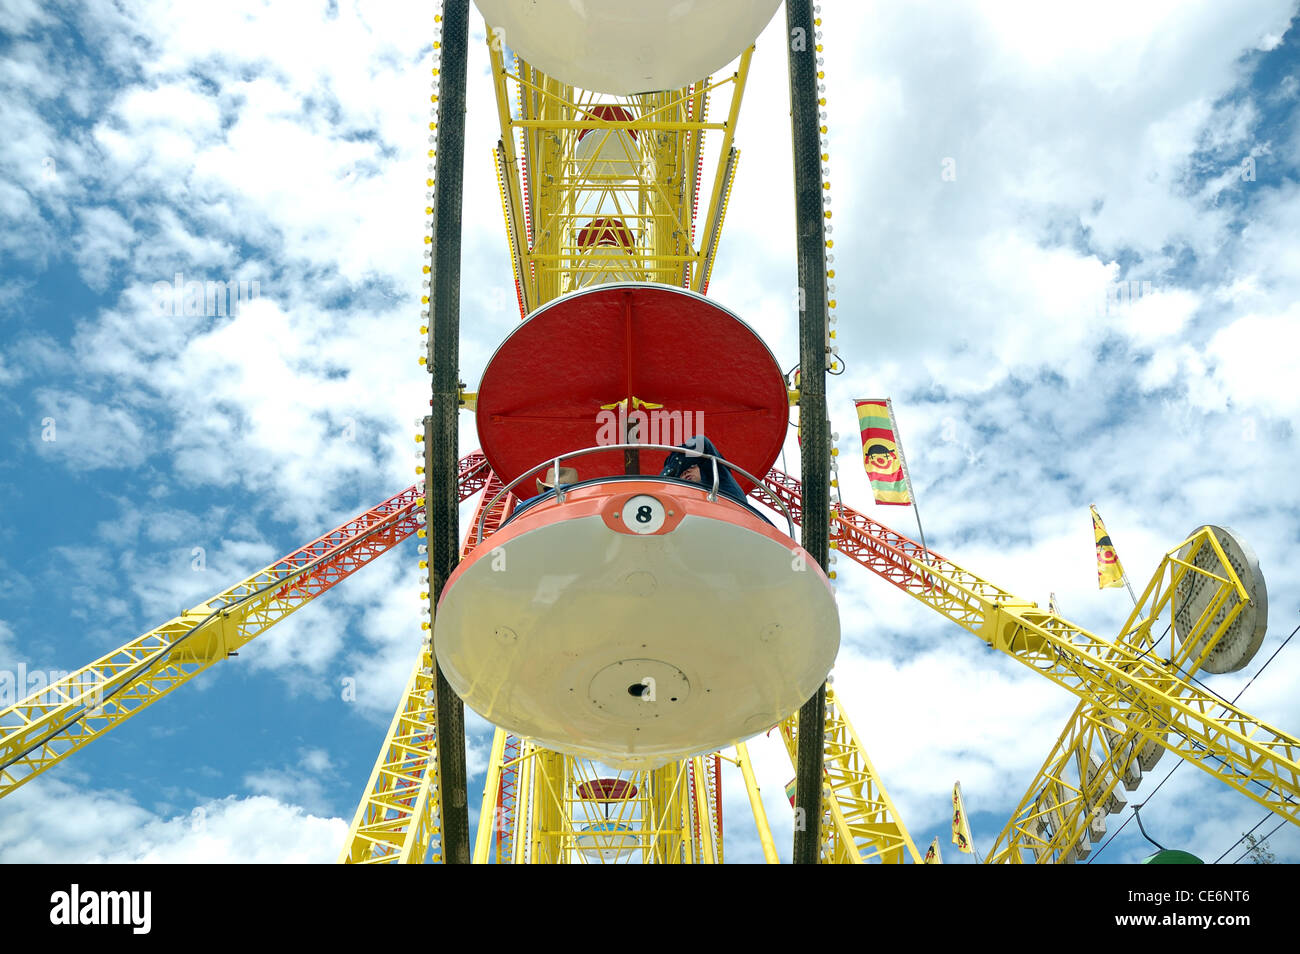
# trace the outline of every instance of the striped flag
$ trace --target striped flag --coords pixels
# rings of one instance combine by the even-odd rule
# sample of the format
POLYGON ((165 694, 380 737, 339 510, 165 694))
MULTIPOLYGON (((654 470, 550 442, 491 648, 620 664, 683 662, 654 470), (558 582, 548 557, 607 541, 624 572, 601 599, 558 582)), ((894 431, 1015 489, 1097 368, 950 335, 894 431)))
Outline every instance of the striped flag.
POLYGON ((797 778, 792 780, 785 786, 786 793, 792 806, 794 806, 796 801, 796 794, 797 778))
POLYGON ((1125 574, 1112 542, 1096 509, 1093 505, 1091 509, 1096 545, 1099 589, 1125 585, 1125 574))
POLYGON ((861 432, 865 468, 871 484, 876 504, 910 505, 912 501, 905 463, 898 445, 897 432, 890 399, 855 400, 861 432))
POLYGON ((973 839, 961 792, 959 781, 955 783, 952 795, 953 812, 952 833, 952 842, 958 846, 958 850, 964 853, 973 853, 972 843, 973 839))

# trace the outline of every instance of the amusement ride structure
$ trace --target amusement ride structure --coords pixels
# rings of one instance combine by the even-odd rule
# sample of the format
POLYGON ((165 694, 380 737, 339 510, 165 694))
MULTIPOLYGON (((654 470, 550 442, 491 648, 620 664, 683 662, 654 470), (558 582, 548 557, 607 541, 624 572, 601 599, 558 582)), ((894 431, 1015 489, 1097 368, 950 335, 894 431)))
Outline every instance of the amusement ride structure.
POLYGON ((1186 760, 1293 823, 1300 823, 1300 742, 1208 692, 1192 676, 1241 669, 1258 649, 1267 627, 1267 593, 1252 551, 1228 529, 1203 526, 1168 550, 1119 634, 1107 640, 999 587, 841 502, 826 407, 825 373, 838 369, 821 18, 811 0, 786 0, 800 307, 797 389, 755 331, 707 294, 739 157, 737 123, 755 42, 780 0, 692 0, 664 9, 634 0, 587 4, 482 0, 501 137, 493 152, 521 322, 496 350, 474 391, 459 379, 459 301, 464 121, 470 2, 444 0, 435 28, 421 358, 433 380, 428 412, 419 417, 417 483, 252 576, 0 713, 0 798, 190 680, 412 535, 419 537, 423 641, 339 856, 344 863, 720 863, 723 859, 722 770, 740 770, 766 861, 778 857, 744 740, 776 728, 795 768, 795 862, 922 861, 829 680, 841 633, 833 586, 836 555, 862 566, 1079 698, 1079 704, 985 861, 1065 864, 1083 859, 1162 755, 1186 760), (496 725, 476 834, 469 829, 463 704, 496 725), (800 410, 801 478, 774 469, 795 406, 800 410), (460 414, 473 413, 482 450, 458 456, 460 414), (459 504, 478 494, 477 512, 461 533, 459 504))

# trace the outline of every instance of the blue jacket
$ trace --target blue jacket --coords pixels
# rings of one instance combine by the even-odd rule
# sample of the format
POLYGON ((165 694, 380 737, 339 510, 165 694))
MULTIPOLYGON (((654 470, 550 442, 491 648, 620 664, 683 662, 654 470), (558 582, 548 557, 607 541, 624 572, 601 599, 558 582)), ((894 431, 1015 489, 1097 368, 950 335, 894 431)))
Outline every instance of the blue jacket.
MULTIPOLYGON (((710 490, 713 486, 715 461, 697 454, 709 454, 724 457, 705 435, 698 435, 679 445, 683 450, 669 453, 660 476, 680 479, 681 473, 693 465, 699 465, 701 476, 700 486, 710 490)), ((727 466, 718 464, 718 492, 740 504, 766 522, 771 523, 765 516, 749 504, 744 493, 727 466)))

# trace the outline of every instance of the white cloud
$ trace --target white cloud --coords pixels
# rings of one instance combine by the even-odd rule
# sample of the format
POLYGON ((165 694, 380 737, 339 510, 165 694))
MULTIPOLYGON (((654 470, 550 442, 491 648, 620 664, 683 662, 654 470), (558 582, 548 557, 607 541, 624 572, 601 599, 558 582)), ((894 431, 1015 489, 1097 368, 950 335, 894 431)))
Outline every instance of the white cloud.
POLYGON ((326 784, 337 782, 338 775, 328 753, 322 749, 302 749, 297 765, 280 768, 269 768, 247 774, 244 778, 245 787, 257 794, 268 796, 287 805, 302 806, 303 810, 315 814, 326 814, 329 809, 329 799, 326 784))
POLYGON ((51 18, 42 8, 38 0, 16 0, 6 4, 0 14, 0 26, 10 35, 19 36, 36 25, 49 23, 51 18))
POLYGON ((1207 347, 1207 354, 1215 363, 1214 378, 1235 401, 1279 417, 1292 419, 1300 409, 1300 392, 1281 383, 1300 380, 1300 305, 1293 305, 1283 313, 1270 315, 1247 314, 1215 332, 1207 347))
MULTIPOLYGON (((1271 175, 1242 181, 1240 158, 1279 169, 1295 152, 1261 139, 1260 116, 1292 92, 1243 89, 1255 51, 1275 48, 1294 11, 1291 2, 1182 5, 1168 2, 1072 11, 1032 4, 827 6, 826 62, 839 338, 849 373, 829 383, 846 500, 910 533, 910 514, 874 507, 856 458, 852 397, 893 394, 933 546, 1017 593, 1043 602, 1054 589, 1070 615, 1108 636, 1125 616, 1123 593, 1096 591, 1086 503, 1099 502, 1136 581, 1200 521, 1233 522, 1258 548, 1278 594, 1300 583, 1289 559, 1297 496, 1293 475, 1300 192, 1271 175), (1150 280, 1154 294, 1108 313, 1107 286, 1150 280), (1228 469, 1208 457, 1204 435, 1231 435, 1237 457, 1228 469), (939 175, 951 156, 958 178, 939 175)), ((7 4, 10 32, 29 32, 0 65, 0 80, 17 91, 0 99, 0 246, 33 275, 64 258, 117 297, 112 307, 76 316, 77 332, 25 331, 5 347, 0 384, 36 383, 25 445, 74 470, 128 471, 148 487, 100 524, 95 543, 53 551, 88 614, 170 616, 276 558, 269 520, 304 542, 411 481, 411 418, 428 405, 427 376, 416 363, 427 168, 428 40, 398 5, 311 18, 284 4, 93 6, 78 27, 107 72, 64 60, 37 32, 39 5, 7 4), (258 279, 261 298, 234 316, 158 314, 151 286, 180 272, 189 280, 258 279), (40 443, 37 421, 55 416, 58 441, 40 443), (192 569, 194 546, 204 547, 207 573, 192 569)), ((857 567, 841 567, 845 642, 835 684, 914 834, 943 826, 950 780, 961 777, 975 812, 1008 812, 1074 701, 857 567)), ((787 367, 796 355, 788 87, 780 17, 760 40, 736 138, 743 153, 710 293, 756 328, 787 367)), ((393 557, 262 636, 236 661, 286 680, 293 691, 324 700, 357 679, 356 718, 385 726, 416 656, 420 634, 414 560, 393 557)), ((263 857, 297 857, 343 822, 309 818, 283 802, 321 804, 337 754, 308 749, 297 766, 249 768, 247 786, 268 796, 208 803, 206 833, 112 794, 56 794, 72 818, 101 813, 137 857, 234 858, 272 825, 263 857)), ((490 149, 498 135, 479 22, 474 22, 467 136, 462 373, 470 388, 514 319, 490 149)), ((124 857, 99 834, 40 816, 26 838, 10 827, 5 857, 124 857)), ((792 774, 780 745, 752 746, 778 842, 788 855, 789 813, 780 785, 792 774)), ((1246 699, 1282 726, 1300 718, 1281 682, 1263 679, 1246 699)), ((1243 815, 1216 790, 1213 816, 1188 836, 1212 843, 1243 815)), ((470 768, 483 768, 487 725, 468 713, 470 768)), ((728 829, 746 828, 744 794, 727 782, 728 829)), ((467 417, 461 445, 476 441, 467 417)))
POLYGON ((16 648, 13 629, 6 621, 0 619, 0 669, 14 670, 16 648))
POLYGON ((33 422, 34 445, 42 454, 63 459, 71 470, 78 471, 139 466, 149 455, 150 449, 146 425, 126 407, 100 404, 79 394, 43 389, 36 392, 36 404, 41 416, 33 422))
POLYGON ((246 798, 232 797, 199 803, 189 813, 166 817, 149 811, 119 792, 86 792, 64 782, 42 777, 7 797, 0 825, 0 857, 7 863, 329 863, 335 860, 346 836, 347 824, 343 819, 314 816, 293 804, 261 795, 246 798))
POLYGON ((98 207, 83 210, 79 212, 81 230, 78 243, 77 257, 86 281, 91 287, 102 290, 111 276, 114 263, 126 260, 135 241, 135 234, 129 223, 115 210, 105 207, 98 207))

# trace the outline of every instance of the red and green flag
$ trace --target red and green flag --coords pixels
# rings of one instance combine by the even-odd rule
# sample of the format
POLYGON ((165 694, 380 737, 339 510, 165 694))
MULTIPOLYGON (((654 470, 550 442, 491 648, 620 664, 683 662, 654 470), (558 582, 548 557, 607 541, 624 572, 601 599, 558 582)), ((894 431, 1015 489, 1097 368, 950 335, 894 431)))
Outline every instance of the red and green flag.
POLYGON ((904 460, 898 444, 897 431, 890 399, 855 400, 860 427, 865 467, 877 504, 894 505, 912 505, 912 498, 904 460))

